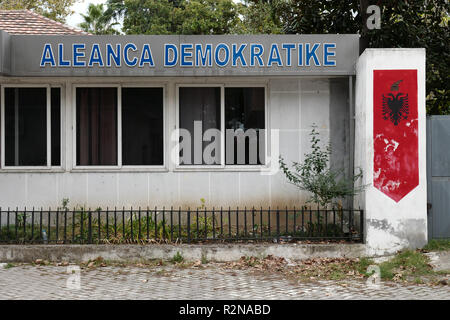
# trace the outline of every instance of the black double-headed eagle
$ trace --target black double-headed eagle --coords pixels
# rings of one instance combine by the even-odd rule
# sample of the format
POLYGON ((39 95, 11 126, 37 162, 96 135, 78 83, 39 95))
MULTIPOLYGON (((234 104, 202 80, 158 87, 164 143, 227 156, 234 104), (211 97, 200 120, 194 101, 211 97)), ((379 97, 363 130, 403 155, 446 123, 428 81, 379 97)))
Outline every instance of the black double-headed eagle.
MULTIPOLYGON (((401 120, 406 120, 409 113, 408 94, 404 94, 400 92, 396 94, 394 93, 389 93, 386 97, 383 93, 382 98, 382 112, 384 120, 390 120, 394 125, 398 125, 401 120)), ((391 91, 399 91, 399 85, 402 80, 398 80, 391 87, 391 91)))

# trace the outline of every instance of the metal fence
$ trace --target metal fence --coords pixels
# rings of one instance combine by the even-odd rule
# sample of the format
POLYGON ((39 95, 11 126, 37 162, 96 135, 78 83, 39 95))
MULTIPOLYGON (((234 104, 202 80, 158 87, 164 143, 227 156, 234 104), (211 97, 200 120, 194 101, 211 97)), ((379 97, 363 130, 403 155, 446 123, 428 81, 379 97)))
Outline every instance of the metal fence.
POLYGON ((211 209, 202 208, 192 209, 157 209, 100 209, 93 210, 80 208, 76 209, 39 210, 0 209, 0 243, 98 244, 103 243, 188 243, 230 241, 251 242, 257 241, 286 242, 302 240, 325 240, 363 242, 363 210, 327 209, 304 207, 300 209, 270 209, 255 208, 233 209, 229 208, 211 209))

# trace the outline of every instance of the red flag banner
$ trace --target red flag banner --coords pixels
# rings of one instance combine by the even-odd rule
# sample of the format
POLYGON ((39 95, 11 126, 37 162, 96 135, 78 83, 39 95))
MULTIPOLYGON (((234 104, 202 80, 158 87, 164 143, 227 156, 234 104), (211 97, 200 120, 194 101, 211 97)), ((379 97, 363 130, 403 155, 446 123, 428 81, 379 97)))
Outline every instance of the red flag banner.
POLYGON ((374 165, 373 175, 375 188, 379 190, 395 201, 398 202, 418 185, 419 181, 418 158, 418 99, 417 70, 374 70, 373 99, 373 111, 374 165))

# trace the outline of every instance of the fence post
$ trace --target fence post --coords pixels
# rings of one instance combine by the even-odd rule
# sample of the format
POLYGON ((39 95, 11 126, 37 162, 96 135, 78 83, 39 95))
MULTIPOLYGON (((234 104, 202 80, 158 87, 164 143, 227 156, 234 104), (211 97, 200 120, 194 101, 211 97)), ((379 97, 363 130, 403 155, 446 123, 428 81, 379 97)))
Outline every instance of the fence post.
POLYGON ((106 212, 106 239, 110 240, 109 239, 109 207, 107 207, 106 212))
POLYGON ((26 207, 24 207, 23 223, 23 232, 24 242, 26 239, 26 218, 27 214, 26 207))
POLYGON ((216 236, 215 235, 215 209, 213 206, 212 211, 212 226, 213 238, 214 240, 216 236))
POLYGON ((165 225, 165 206, 163 206, 162 216, 163 215, 162 222, 163 232, 162 239, 165 243, 166 238, 165 235, 166 230, 165 225))
MULTIPOLYGON (((34 241, 34 206, 32 209, 32 215, 31 230, 31 240, 34 241)), ((0 227, 1 225, 1 207, 0 209, 0 227)))
POLYGON ((130 209, 130 226, 131 238, 131 242, 134 242, 134 238, 133 221, 133 210, 131 206, 130 209))
MULTIPOLYGON (((66 208, 65 207, 64 223, 64 244, 66 243, 67 239, 67 213, 68 209, 66 208)), ((33 209, 33 218, 34 216, 34 207, 33 209)), ((33 219, 34 221, 34 218, 33 219)))
POLYGON ((138 237, 139 243, 141 239, 141 207, 139 207, 138 210, 138 237))
POLYGON ((48 217, 48 228, 47 237, 49 242, 50 242, 51 236, 51 209, 49 206, 48 217))
POLYGON ((7 229, 6 231, 7 237, 10 233, 10 209, 8 206, 7 215, 7 229))
POLYGON ((187 216, 187 241, 189 244, 191 240, 190 233, 190 213, 191 215, 190 207, 188 207, 187 216))
POLYGON ((278 207, 277 206, 276 217, 276 223, 277 225, 276 224, 277 231, 276 229, 277 233, 277 243, 279 243, 280 239, 280 215, 278 207))
POLYGON ((56 215, 56 243, 58 242, 59 236, 59 208, 57 208, 56 215))
POLYGON ((15 238, 17 242, 18 236, 18 207, 16 207, 15 216, 15 238))
POLYGON ((88 243, 91 244, 92 242, 92 215, 91 210, 89 207, 88 216, 88 243))
POLYGON ((173 206, 171 206, 170 213, 170 241, 173 242, 173 206))

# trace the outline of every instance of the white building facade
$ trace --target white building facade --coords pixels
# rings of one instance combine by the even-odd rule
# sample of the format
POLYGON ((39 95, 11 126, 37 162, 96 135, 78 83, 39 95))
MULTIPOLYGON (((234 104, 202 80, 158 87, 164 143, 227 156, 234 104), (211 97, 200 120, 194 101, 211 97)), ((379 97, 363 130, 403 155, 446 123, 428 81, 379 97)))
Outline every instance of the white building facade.
POLYGON ((342 169, 349 178, 355 170, 362 169, 364 190, 357 198, 344 201, 343 207, 359 206, 365 213, 364 227, 368 253, 384 254, 406 247, 419 247, 426 242, 425 103, 425 52, 419 49, 400 50, 374 49, 359 56, 359 35, 164 36, 87 36, 11 35, 0 31, 1 140, 0 185, 0 207, 58 207, 67 198, 71 206, 100 207, 226 207, 302 207, 310 196, 290 184, 279 170, 278 160, 281 155, 288 164, 301 161, 310 149, 310 134, 313 124, 317 127, 322 143, 331 145, 331 166, 342 169), (227 136, 227 129, 251 135, 239 148, 239 139, 227 136))

